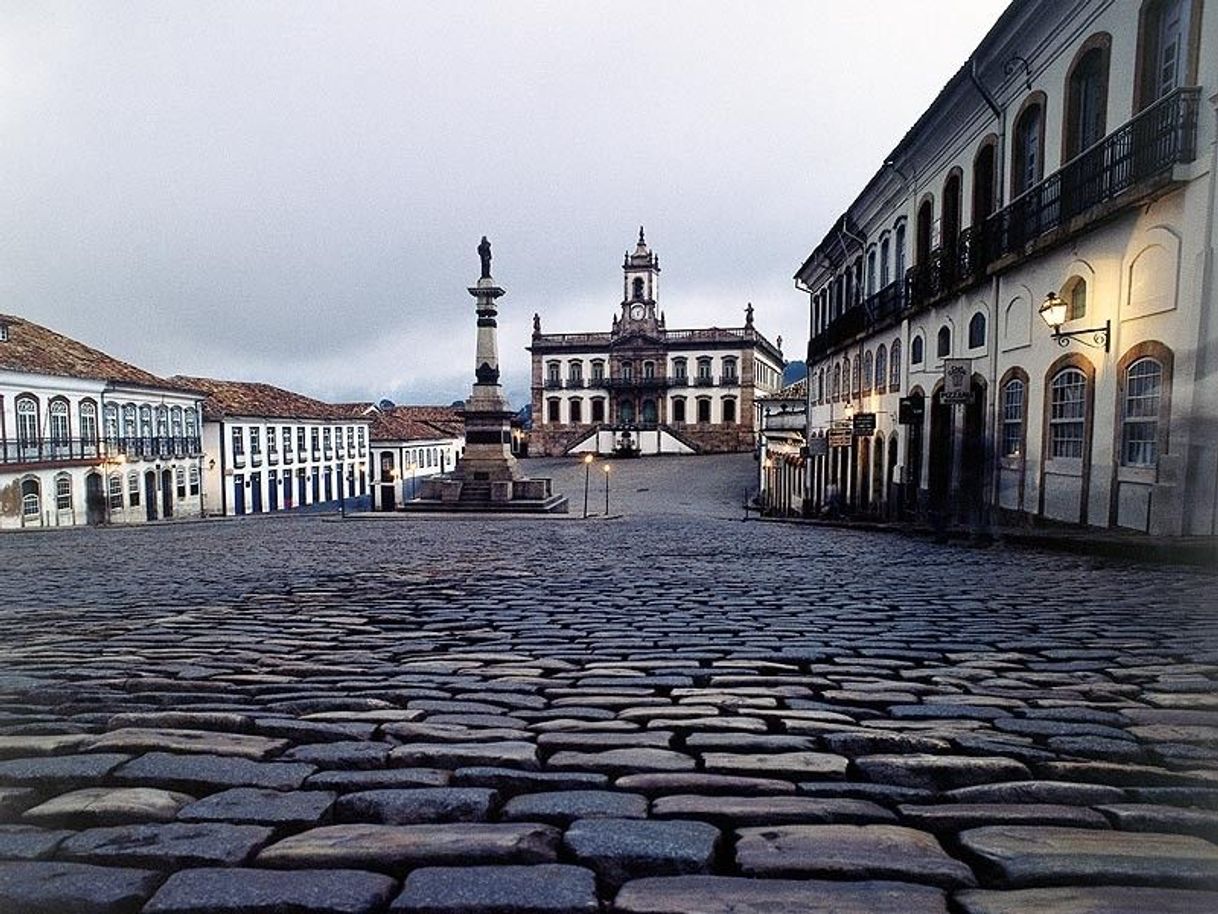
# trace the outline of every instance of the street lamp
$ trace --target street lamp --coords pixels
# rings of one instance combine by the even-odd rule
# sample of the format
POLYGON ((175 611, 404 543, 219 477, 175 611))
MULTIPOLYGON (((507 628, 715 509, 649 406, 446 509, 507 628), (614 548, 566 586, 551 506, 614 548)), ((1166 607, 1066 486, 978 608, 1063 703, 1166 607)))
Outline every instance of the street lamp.
POLYGON ((584 500, 583 517, 585 520, 588 516, 588 503, 590 479, 590 468, 594 458, 592 454, 588 453, 584 457, 583 461, 585 465, 585 485, 584 500))
POLYGON ((605 516, 608 517, 610 509, 610 464, 606 462, 603 466, 603 470, 605 475, 605 516))
POLYGON ((1107 319, 1103 327, 1088 328, 1070 331, 1062 331, 1061 326, 1067 321, 1068 303, 1053 292, 1047 294, 1038 312, 1045 323, 1053 332, 1053 337, 1062 348, 1066 347, 1072 339, 1091 348, 1103 348, 1106 353, 1110 351, 1110 337, 1111 321, 1107 319))

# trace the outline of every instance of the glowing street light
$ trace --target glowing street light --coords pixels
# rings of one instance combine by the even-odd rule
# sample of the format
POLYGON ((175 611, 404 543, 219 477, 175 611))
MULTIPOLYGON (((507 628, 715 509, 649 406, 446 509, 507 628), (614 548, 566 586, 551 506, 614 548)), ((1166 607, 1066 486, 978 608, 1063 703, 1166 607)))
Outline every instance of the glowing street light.
POLYGON ((583 516, 585 520, 588 516, 588 503, 590 480, 590 468, 594 458, 592 454, 588 452, 585 456, 583 461, 585 465, 585 482, 584 503, 583 516))

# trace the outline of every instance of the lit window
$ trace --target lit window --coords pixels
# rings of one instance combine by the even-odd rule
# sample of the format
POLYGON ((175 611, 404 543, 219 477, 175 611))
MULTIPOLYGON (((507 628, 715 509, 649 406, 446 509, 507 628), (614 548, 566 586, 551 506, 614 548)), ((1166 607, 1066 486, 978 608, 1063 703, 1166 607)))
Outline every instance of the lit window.
POLYGON ((1021 453, 1023 441, 1023 428, 1026 386, 1020 378, 1010 380, 1003 389, 1002 400, 1002 455, 1008 457, 1018 457, 1021 453))

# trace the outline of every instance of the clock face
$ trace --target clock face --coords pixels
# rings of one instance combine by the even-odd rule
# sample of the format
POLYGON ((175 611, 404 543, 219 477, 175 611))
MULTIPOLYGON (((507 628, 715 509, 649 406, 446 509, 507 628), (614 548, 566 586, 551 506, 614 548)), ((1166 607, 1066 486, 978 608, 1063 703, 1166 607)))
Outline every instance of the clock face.
POLYGON ((645 311, 644 306, 640 304, 634 304, 630 310, 630 316, 635 320, 640 320, 643 318, 645 311))

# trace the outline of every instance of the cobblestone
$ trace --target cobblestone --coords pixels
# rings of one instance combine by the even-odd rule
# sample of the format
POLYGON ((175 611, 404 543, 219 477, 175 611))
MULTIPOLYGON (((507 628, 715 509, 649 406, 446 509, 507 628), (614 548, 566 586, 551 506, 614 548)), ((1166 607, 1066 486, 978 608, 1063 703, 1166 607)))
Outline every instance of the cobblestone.
MULTIPOLYGON (((1212 623, 1212 577, 1206 573, 1000 548, 985 550, 837 529, 739 522, 739 497, 756 465, 747 457, 619 462, 614 473, 616 519, 413 519, 377 522, 288 517, 0 537, 7 569, 0 594, 0 910, 216 912, 235 910, 444 910, 443 886, 460 886, 469 911, 495 910, 495 873, 529 887, 518 910, 548 910, 545 873, 565 874, 582 909, 719 914, 733 909, 944 912, 1218 910, 1214 888, 1218 806, 1218 633, 1212 623), (353 870, 327 893, 314 875, 353 870)), ((582 485, 581 469, 553 463, 560 488, 582 485)))

